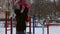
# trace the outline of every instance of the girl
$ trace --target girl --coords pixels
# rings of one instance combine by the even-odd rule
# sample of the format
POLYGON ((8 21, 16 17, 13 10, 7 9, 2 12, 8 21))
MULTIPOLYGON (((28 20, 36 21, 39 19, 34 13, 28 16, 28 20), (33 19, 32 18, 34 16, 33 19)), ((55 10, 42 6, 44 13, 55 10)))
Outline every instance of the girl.
POLYGON ((24 30, 26 30, 26 25, 27 17, 29 9, 29 6, 26 2, 26 0, 16 0, 15 4, 18 4, 20 8, 21 9, 15 9, 16 18, 15 16, 17 24, 16 25, 16 34, 24 34, 24 30))

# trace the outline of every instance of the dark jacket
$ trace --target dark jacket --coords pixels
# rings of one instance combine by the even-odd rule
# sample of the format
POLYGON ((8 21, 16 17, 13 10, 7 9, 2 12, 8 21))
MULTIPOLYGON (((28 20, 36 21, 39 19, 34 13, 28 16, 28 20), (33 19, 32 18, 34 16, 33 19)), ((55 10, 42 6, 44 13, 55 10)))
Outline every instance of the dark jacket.
POLYGON ((28 10, 29 9, 25 8, 22 14, 20 11, 22 11, 20 9, 16 9, 15 11, 16 17, 15 16, 17 24, 16 25, 16 30, 18 31, 22 31, 26 30, 26 21, 25 23, 26 19, 26 15, 28 14, 28 10))
POLYGON ((16 22, 17 20, 16 29, 18 31, 24 31, 26 28, 26 23, 24 18, 20 16, 16 16, 16 22))

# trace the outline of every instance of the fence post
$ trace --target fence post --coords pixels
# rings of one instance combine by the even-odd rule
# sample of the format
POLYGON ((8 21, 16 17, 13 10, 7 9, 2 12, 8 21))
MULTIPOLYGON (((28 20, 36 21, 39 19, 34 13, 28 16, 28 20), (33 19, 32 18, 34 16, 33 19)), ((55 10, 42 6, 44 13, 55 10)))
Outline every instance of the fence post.
POLYGON ((12 34, 12 17, 10 17, 10 26, 11 24, 10 30, 11 28, 10 33, 12 34))
POLYGON ((31 17, 28 17, 29 21, 29 34, 31 34, 31 17))
POLYGON ((7 34, 7 18, 8 20, 7 15, 7 10, 5 13, 5 34, 7 34))
POLYGON ((35 17, 33 15, 33 34, 35 34, 35 17))

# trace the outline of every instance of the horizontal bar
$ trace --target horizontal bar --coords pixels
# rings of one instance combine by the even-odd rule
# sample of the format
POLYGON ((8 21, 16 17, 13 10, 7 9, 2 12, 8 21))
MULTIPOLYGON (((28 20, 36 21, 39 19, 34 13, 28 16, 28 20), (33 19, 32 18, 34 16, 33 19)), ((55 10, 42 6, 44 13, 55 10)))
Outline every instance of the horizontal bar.
POLYGON ((60 26, 59 22, 58 24, 47 24, 44 26, 60 26))
MULTIPOLYGON (((0 21, 5 21, 6 19, 2 18, 1 17, 0 21)), ((7 19, 8 20, 6 21, 10 21, 10 19, 7 19)), ((15 21, 15 19, 12 20, 15 21)))

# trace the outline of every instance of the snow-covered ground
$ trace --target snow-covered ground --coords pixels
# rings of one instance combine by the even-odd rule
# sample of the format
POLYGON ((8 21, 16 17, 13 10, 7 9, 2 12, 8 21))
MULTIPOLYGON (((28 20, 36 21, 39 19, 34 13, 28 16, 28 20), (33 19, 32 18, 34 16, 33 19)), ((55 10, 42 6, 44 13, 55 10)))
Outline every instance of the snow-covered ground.
MULTIPOLYGON (((43 28, 41 24, 37 23, 36 25, 41 27, 37 27, 33 28, 36 30, 35 31, 34 30, 35 34, 47 34, 47 28, 45 27, 43 28), (44 33, 43 31, 44 28, 44 33)), ((60 34, 60 26, 49 26, 49 34, 60 34)), ((6 21, 0 21, 0 34, 5 34, 4 22, 6 21)), ((13 28, 12 32, 13 30, 12 34, 16 34, 16 28, 14 26, 13 28)), ((27 27, 26 30, 26 34, 30 33, 29 32, 29 27, 27 27)), ((8 26, 8 29, 7 34, 10 34, 10 28, 8 26)), ((32 27, 31 30, 32 34, 33 34, 33 29, 32 27)), ((29 25, 28 22, 27 25, 29 25)), ((33 24, 32 23, 32 25, 33 25, 33 24)))
MULTIPOLYGON (((49 34, 60 34, 60 26, 50 26, 49 29, 49 34)), ((43 33, 42 27, 38 27, 36 28, 35 29, 35 34, 44 34, 42 33, 47 34, 47 28, 45 26, 44 31, 43 33)), ((5 28, 0 28, 0 34, 5 34, 5 28)), ((16 34, 16 29, 17 28, 13 27, 13 34, 16 34)), ((26 34, 29 32, 29 28, 27 26, 26 30, 26 34)), ((10 34, 10 32, 9 27, 7 33, 10 34)), ((32 34, 33 34, 33 28, 30 30, 32 30, 32 34)))

